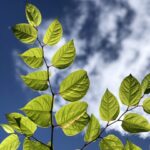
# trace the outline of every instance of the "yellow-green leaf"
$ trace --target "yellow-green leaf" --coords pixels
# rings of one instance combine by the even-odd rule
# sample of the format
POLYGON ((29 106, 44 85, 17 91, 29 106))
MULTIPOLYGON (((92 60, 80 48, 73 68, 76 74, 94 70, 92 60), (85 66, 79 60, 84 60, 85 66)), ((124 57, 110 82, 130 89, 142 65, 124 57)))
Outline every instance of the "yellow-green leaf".
POLYGON ((0 124, 0 125, 3 129, 5 132, 10 133, 8 134, 14 133, 14 130, 10 125, 6 124, 0 124))
POLYGON ((10 135, 3 140, 0 145, 0 150, 17 150, 19 148, 20 142, 18 136, 14 134, 12 134, 10 135))
POLYGON ((64 106, 57 112, 56 112, 55 116, 57 124, 61 127, 64 133, 68 136, 73 136, 81 132, 87 124, 89 120, 89 117, 86 111, 87 111, 87 107, 88 107, 87 103, 83 102, 74 102, 69 104, 68 104, 64 106))
POLYGON ((75 56, 75 49, 73 40, 72 40, 68 42, 59 49, 55 54, 52 59, 52 65, 57 68, 62 69, 63 69, 71 65, 74 60, 75 56))
POLYGON ((122 103, 128 106, 134 106, 138 104, 142 96, 142 91, 141 86, 137 79, 130 74, 130 75, 125 78, 122 82, 120 88, 119 95, 122 103))
POLYGON ((134 144, 130 141, 127 140, 124 150, 142 150, 140 147, 134 144))
POLYGON ((50 24, 50 25, 47 30, 44 36, 43 42, 47 45, 52 46, 58 43, 60 40, 62 36, 63 32, 62 26, 60 22, 56 19, 50 24))
POLYGON ((147 119, 140 115, 135 113, 130 113, 128 114, 124 117, 124 118, 122 122, 122 126, 125 131, 132 133, 146 132, 150 131, 150 125, 147 119))
POLYGON ((142 81, 141 85, 142 89, 142 92, 145 94, 149 94, 150 92, 150 74, 147 74, 142 81))
POLYGON ((35 90, 43 91, 47 89, 48 87, 48 75, 47 71, 38 71, 30 73, 25 76, 21 76, 21 77, 26 85, 32 89, 35 90))
POLYGON ((111 134, 107 136, 101 140, 99 144, 100 148, 100 150, 123 150, 124 148, 123 144, 122 143, 119 138, 114 135, 111 134))
POLYGON ((146 113, 150 114, 150 98, 146 98, 143 103, 143 108, 146 113))
POLYGON ((35 27, 40 25, 42 20, 42 17, 40 12, 38 8, 32 4, 28 3, 26 5, 26 17, 30 25, 31 23, 32 26, 36 26, 35 27))
POLYGON ((103 120, 107 121, 111 121, 116 119, 119 114, 120 109, 119 104, 115 96, 107 89, 102 98, 100 106, 100 110, 98 111, 100 111, 100 115, 103 120))
POLYGON ((37 30, 29 24, 23 23, 22 24, 18 24, 12 27, 12 30, 17 39, 24 43, 29 44, 33 44, 37 38, 37 30))
POLYGON ((87 92, 87 91, 89 88, 89 86, 90 82, 86 71, 82 70, 78 70, 74 72, 73 72, 67 77, 63 80, 60 86, 59 94, 60 92, 60 94, 65 100, 70 101, 75 101, 79 100, 84 97, 87 92))
POLYGON ((44 94, 46 95, 42 95, 37 97, 33 99, 22 108, 20 109, 25 112, 25 113, 33 122, 42 127, 47 127, 51 124, 50 119, 50 115, 51 117, 50 111, 52 103, 52 97, 50 95, 44 94))
POLYGON ((100 126, 99 122, 96 117, 92 114, 89 122, 88 127, 85 134, 84 139, 85 142, 90 142, 94 140, 99 136, 100 132, 100 126))
POLYGON ((20 55, 23 60, 29 67, 34 68, 38 68, 42 66, 43 64, 43 56, 42 49, 37 47, 38 48, 32 48, 26 51, 20 55))

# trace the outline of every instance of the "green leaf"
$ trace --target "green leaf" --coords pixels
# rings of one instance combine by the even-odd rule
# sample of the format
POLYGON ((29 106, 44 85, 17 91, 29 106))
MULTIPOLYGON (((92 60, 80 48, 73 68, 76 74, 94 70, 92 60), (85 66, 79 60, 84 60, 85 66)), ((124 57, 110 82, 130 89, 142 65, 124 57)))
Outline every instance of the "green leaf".
POLYGON ((138 104, 142 96, 142 92, 140 84, 137 79, 130 74, 130 75, 125 78, 122 82, 120 88, 119 95, 122 103, 128 106, 134 106, 138 104))
POLYGON ((37 47, 38 48, 32 48, 26 51, 20 55, 23 60, 29 67, 34 68, 38 68, 42 66, 43 64, 43 56, 42 49, 37 47))
POLYGON ((30 119, 26 117, 21 114, 17 113, 10 113, 12 114, 7 114, 6 116, 10 125, 14 128, 13 129, 22 134, 25 134, 27 136, 32 136, 36 130, 37 128, 37 127, 30 119))
POLYGON ((47 30, 45 35, 43 41, 46 45, 52 46, 58 43, 60 40, 62 36, 63 32, 62 26, 60 22, 56 19, 50 24, 50 25, 47 30))
POLYGON ((150 131, 150 125, 147 119, 146 119, 142 116, 138 114, 134 113, 130 113, 128 114, 124 117, 124 118, 122 122, 122 126, 125 131, 132 133, 146 132, 150 131))
POLYGON ((118 117, 120 109, 119 104, 115 96, 107 89, 102 98, 100 108, 100 115, 102 119, 106 121, 110 121, 114 120, 118 117))
POLYGON ((27 138, 24 139, 23 150, 51 150, 49 147, 37 141, 33 141, 27 138))
POLYGON ((30 73, 29 74, 25 76, 21 76, 21 77, 26 85, 32 89, 35 90, 43 91, 47 89, 48 87, 48 75, 47 71, 38 71, 30 73))
POLYGON ((150 92, 150 74, 147 74, 142 81, 141 85, 142 89, 142 92, 145 94, 149 94, 150 92))
POLYGON ((25 113, 33 122, 42 127, 47 127, 51 124, 50 119, 51 113, 50 115, 50 110, 52 103, 52 97, 50 95, 44 94, 46 95, 39 96, 33 99, 27 104, 22 108, 20 109, 25 112, 25 113))
POLYGON ((146 98, 143 103, 143 108, 146 113, 150 114, 150 98, 146 98))
POLYGON ((141 148, 134 144, 130 141, 127 140, 124 150, 143 150, 141 148))
POLYGON ((86 111, 88 106, 86 102, 75 102, 68 104, 64 106, 57 112, 56 113, 55 115, 57 124, 61 127, 64 133, 68 136, 73 136, 81 132, 87 124, 89 120, 89 117, 86 111))
POLYGON ((100 141, 99 146, 100 146, 100 150, 123 150, 124 148, 122 147, 124 147, 122 143, 119 138, 114 135, 111 134, 107 136, 100 141))
POLYGON ((36 27, 39 26, 41 24, 42 18, 41 14, 38 8, 32 4, 28 3, 26 5, 26 17, 30 25, 31 23, 31 25, 36 27))
POLYGON ((71 102, 79 100, 84 97, 87 92, 87 91, 89 88, 89 86, 90 82, 86 71, 82 70, 78 70, 74 72, 73 72, 67 77, 63 80, 60 86, 60 90, 59 92, 62 97, 66 100, 71 102))
POLYGON ((99 136, 100 132, 100 126, 99 122, 96 117, 92 114, 89 122, 88 127, 86 131, 86 133, 84 137, 84 141, 86 142, 90 142, 94 140, 99 136))
POLYGON ((14 133, 14 131, 12 127, 10 125, 6 124, 0 124, 0 125, 3 129, 5 132, 10 134, 14 133))
POLYGON ((73 40, 72 40, 68 42, 59 49, 55 54, 52 59, 52 65, 57 68, 62 69, 63 69, 71 65, 73 62, 75 58, 75 49, 73 40))
POLYGON ((24 43, 29 44, 33 44, 37 38, 37 30, 35 28, 28 24, 24 23, 20 24, 18 24, 12 27, 12 30, 17 39, 24 43))
POLYGON ((12 134, 10 135, 1 142, 0 146, 0 150, 17 150, 19 148, 20 142, 18 136, 14 134, 12 134))

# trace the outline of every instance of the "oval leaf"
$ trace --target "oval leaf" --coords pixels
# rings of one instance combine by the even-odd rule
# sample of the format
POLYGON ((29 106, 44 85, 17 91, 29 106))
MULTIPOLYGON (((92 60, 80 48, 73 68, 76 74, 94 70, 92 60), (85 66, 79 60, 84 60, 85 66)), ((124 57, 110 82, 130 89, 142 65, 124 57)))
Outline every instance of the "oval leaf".
POLYGON ((48 147, 50 146, 47 146, 37 141, 33 141, 27 138, 24 139, 23 150, 52 150, 48 147))
POLYGON ((92 114, 90 119, 88 127, 86 131, 86 133, 84 137, 84 141, 86 142, 90 142, 94 140, 99 136, 100 132, 100 126, 99 122, 96 117, 92 114))
POLYGON ((17 39, 24 43, 29 44, 33 44, 37 38, 37 30, 35 28, 28 24, 22 23, 23 24, 18 24, 13 27, 12 26, 12 30, 17 39))
POLYGON ((42 49, 40 48, 32 48, 26 51, 20 55, 23 60, 29 67, 34 68, 38 68, 42 66, 43 64, 43 56, 42 49))
POLYGON ((57 68, 62 69, 63 69, 71 65, 74 60, 75 56, 75 49, 73 40, 70 41, 61 47, 55 54, 52 59, 52 65, 57 68))
POLYGON ((62 37, 63 31, 61 24, 56 18, 50 25, 47 30, 45 35, 43 41, 46 45, 52 46, 56 44, 60 41, 61 37, 62 37))
POLYGON ((111 135, 111 134, 107 136, 101 140, 99 146, 100 146, 100 150, 123 150, 124 148, 123 144, 122 143, 119 138, 114 135, 111 135))
POLYGON ((125 146, 124 150, 143 150, 141 148, 129 141, 127 141, 125 146))
POLYGON ((60 86, 60 90, 59 92, 60 94, 65 100, 70 101, 75 101, 79 100, 84 97, 89 87, 89 79, 86 71, 82 70, 78 70, 78 71, 73 72, 67 77, 63 80, 60 86))
POLYGON ((18 136, 14 134, 12 134, 10 135, 1 142, 0 146, 0 150, 17 150, 19 148, 20 142, 18 136))
POLYGON ((147 119, 146 119, 142 116, 138 114, 134 113, 130 113, 128 114, 124 117, 124 118, 122 122, 122 126, 125 131, 132 133, 146 132, 150 131, 150 125, 147 119))
POLYGON ((149 94, 150 92, 150 74, 147 74, 142 81, 141 85, 142 89, 142 92, 145 94, 149 94))
POLYGON ((38 8, 32 4, 28 3, 26 5, 26 17, 30 25, 31 23, 32 26, 36 26, 35 27, 40 25, 42 20, 42 17, 40 12, 38 8))
POLYGON ((32 89, 35 90, 43 91, 47 89, 48 87, 48 75, 47 71, 38 71, 30 73, 29 74, 25 76, 21 76, 21 77, 26 85, 32 89))
POLYGON ((146 113, 150 114, 150 98, 146 98, 143 103, 143 108, 146 113))
POLYGON ((87 113, 86 113, 88 105, 86 104, 88 103, 82 102, 74 102, 69 104, 68 104, 64 106, 57 112, 56 113, 55 115, 57 124, 63 129, 64 133, 68 136, 73 136, 81 132, 87 124, 89 120, 89 117, 87 113))
POLYGON ((111 121, 116 119, 119 114, 120 109, 119 104, 115 96, 107 89, 102 98, 100 108, 100 115, 103 120, 107 121, 111 121))
POLYGON ((47 127, 51 124, 50 119, 51 113, 50 115, 50 110, 52 103, 52 97, 50 95, 44 94, 46 95, 39 96, 33 99, 27 104, 22 108, 20 109, 25 112, 25 113, 33 122, 42 127, 47 127))
POLYGON ((134 106, 138 104, 142 96, 142 92, 140 84, 137 79, 130 74, 130 75, 125 78, 122 82, 120 88, 119 95, 122 103, 128 106, 134 106))
POLYGON ((6 124, 0 124, 0 125, 6 133, 10 133, 8 134, 14 133, 14 130, 10 125, 6 124))

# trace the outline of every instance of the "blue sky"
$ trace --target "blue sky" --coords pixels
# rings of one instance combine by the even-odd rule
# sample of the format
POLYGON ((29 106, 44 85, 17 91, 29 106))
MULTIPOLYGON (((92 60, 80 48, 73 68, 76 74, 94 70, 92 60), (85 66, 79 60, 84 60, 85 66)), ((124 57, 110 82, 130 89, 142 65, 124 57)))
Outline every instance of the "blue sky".
MULTIPOLYGON (((98 109, 101 97, 107 87, 118 97, 118 89, 122 79, 127 75, 131 73, 137 77, 141 81, 145 74, 150 73, 150 36, 150 11, 149 13, 150 4, 149 0, 143 0, 142 2, 138 0, 62 0, 64 1, 57 0, 41 0, 29 0, 41 10, 43 18, 43 22, 40 28, 40 38, 44 34, 45 30, 53 19, 58 18, 62 24, 64 29, 64 37, 57 46, 45 49, 46 58, 50 59, 54 52, 64 43, 68 40, 74 38, 77 51, 77 56, 74 64, 67 69, 60 71, 52 68, 52 72, 56 75, 52 79, 52 84, 56 84, 55 88, 58 89, 59 82, 70 72, 79 68, 83 68, 88 71, 91 82, 91 87, 84 99, 89 103, 89 113, 94 113, 98 119, 99 118, 98 109)), ((12 0, 14 1, 6 0, 0 4, 1 31, 0 38, 1 43, 0 48, 0 68, 1 72, 0 79, 1 86, 0 87, 1 94, 0 95, 1 102, 0 107, 0 123, 6 123, 4 114, 16 111, 27 103, 32 98, 40 94, 25 87, 19 77, 20 74, 23 74, 31 71, 22 62, 17 55, 28 49, 28 47, 16 40, 9 28, 17 23, 26 22, 24 11, 25 1, 12 0)), ((55 146, 56 150, 74 150, 81 147, 84 143, 83 138, 83 133, 74 137, 66 137, 60 129, 57 129, 55 133, 55 146)), ((150 141, 149 140, 150 134, 142 134, 138 136, 134 135, 128 135, 121 129, 120 124, 112 126, 108 133, 115 133, 124 143, 126 138, 127 138, 143 148, 143 150, 149 150, 150 141)), ((39 129, 35 135, 46 142, 50 139, 50 133, 49 129, 39 129)), ((57 111, 61 105, 65 104, 64 99, 58 99, 55 109, 57 111)), ((98 142, 94 142, 87 150, 98 150, 98 142)), ((8 135, 4 131, 0 129, 0 141, 8 135)), ((150 116, 146 115, 142 110, 136 110, 141 114, 145 115, 150 121, 150 116)), ((121 112, 126 108, 121 106, 121 112)), ((100 120, 102 126, 106 124, 100 120)))

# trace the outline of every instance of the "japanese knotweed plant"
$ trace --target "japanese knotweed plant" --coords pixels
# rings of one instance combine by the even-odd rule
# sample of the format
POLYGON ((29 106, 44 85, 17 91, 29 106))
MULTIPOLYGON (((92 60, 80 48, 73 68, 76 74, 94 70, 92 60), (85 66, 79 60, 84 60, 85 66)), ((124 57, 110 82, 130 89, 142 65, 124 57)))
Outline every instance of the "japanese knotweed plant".
POLYGON ((45 57, 44 50, 45 46, 52 46, 58 43, 63 35, 63 31, 61 23, 56 19, 50 24, 42 40, 38 39, 38 26, 41 24, 42 18, 41 14, 38 8, 32 4, 28 3, 27 2, 25 11, 28 23, 24 23, 18 24, 12 27, 12 30, 17 39, 24 43, 33 45, 36 41, 40 47, 34 47, 29 49, 20 55, 23 61, 30 67, 36 69, 45 65, 48 70, 37 71, 21 76, 24 83, 30 88, 37 91, 49 90, 51 94, 44 94, 33 99, 20 109, 25 114, 15 112, 5 115, 9 123, 1 124, 1 127, 10 135, 2 141, 0 145, 0 150, 17 150, 20 144, 19 137, 21 133, 24 137, 23 150, 54 150, 55 146, 53 141, 54 135, 53 135, 55 128, 61 128, 66 136, 74 136, 82 132, 86 128, 84 139, 85 142, 80 149, 77 145, 78 150, 84 150, 92 143, 99 140, 99 150, 141 150, 141 148, 131 142, 132 141, 127 140, 125 146, 118 137, 112 134, 105 136, 103 133, 112 125, 119 121, 122 123, 121 125, 124 130, 130 133, 150 132, 150 124, 146 118, 139 114, 130 112, 140 106, 146 113, 150 114, 150 98, 146 98, 143 102, 144 95, 150 93, 150 74, 147 75, 140 84, 138 80, 130 74, 122 82, 119 91, 120 102, 126 106, 126 110, 120 115, 120 107, 117 98, 107 89, 102 98, 99 109, 99 113, 102 120, 106 121, 106 127, 101 128, 99 121, 92 113, 91 117, 87 112, 88 104, 84 101, 79 101, 84 97, 88 90, 90 83, 87 72, 81 69, 70 73, 60 84, 59 91, 55 92, 51 83, 51 75, 50 68, 54 67, 58 69, 64 69, 70 66, 73 62, 75 58, 75 48, 73 40, 69 41, 61 47, 57 51, 49 62, 45 57), (39 140, 33 135, 38 128, 50 128, 51 132, 50 138, 50 142, 46 143, 39 140), (54 114, 53 108, 55 101, 55 96, 58 95, 70 103, 64 106, 54 114))

